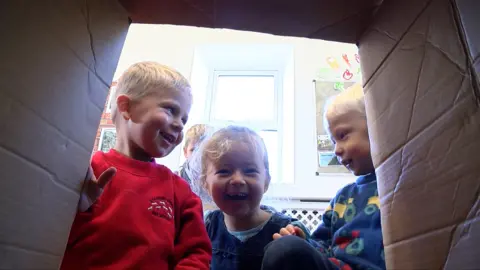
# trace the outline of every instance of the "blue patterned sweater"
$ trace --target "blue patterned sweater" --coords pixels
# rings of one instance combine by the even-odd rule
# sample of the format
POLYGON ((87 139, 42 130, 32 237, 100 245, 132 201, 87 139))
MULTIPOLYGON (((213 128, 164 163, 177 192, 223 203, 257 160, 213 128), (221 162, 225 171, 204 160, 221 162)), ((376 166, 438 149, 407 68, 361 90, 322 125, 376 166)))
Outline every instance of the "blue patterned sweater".
POLYGON ((357 178, 355 183, 350 184, 341 189, 331 201, 323 216, 323 222, 313 233, 308 242, 327 255, 333 263, 341 269, 385 269, 384 251, 380 217, 380 208, 377 186, 376 175, 374 173, 357 178))

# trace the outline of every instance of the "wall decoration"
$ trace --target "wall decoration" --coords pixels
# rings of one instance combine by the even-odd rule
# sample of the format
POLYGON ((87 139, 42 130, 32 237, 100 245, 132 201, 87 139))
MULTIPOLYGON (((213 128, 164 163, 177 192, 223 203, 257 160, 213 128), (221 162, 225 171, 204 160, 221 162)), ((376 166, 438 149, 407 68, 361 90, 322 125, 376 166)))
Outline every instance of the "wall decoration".
POLYGON ((355 59, 358 64, 360 64, 360 58, 359 54, 355 54, 354 57, 355 55, 355 59))
POLYGON ((333 57, 327 57, 326 61, 327 61, 328 64, 332 69, 337 70, 341 67, 340 66, 336 59, 333 57))
POLYGON ((351 66, 349 59, 348 60, 348 55, 344 53, 343 55, 342 53, 342 57, 345 62, 348 66, 348 67, 352 67, 351 66))
POLYGON ((335 82, 333 88, 334 86, 334 90, 339 91, 343 91, 344 89, 344 82, 335 82))
POLYGON ((343 74, 342 77, 344 79, 348 81, 352 79, 353 77, 353 73, 351 73, 349 69, 346 69, 343 74))
POLYGON ((115 146, 116 138, 116 132, 115 128, 103 128, 101 131, 98 150, 103 152, 107 152, 115 146))
POLYGON ((326 57, 325 60, 326 65, 320 69, 316 79, 320 80, 343 81, 349 81, 356 82, 361 80, 360 56, 356 53, 345 53, 347 52, 336 55, 331 55, 326 57))
POLYGON ((317 153, 318 162, 317 173, 348 173, 348 170, 339 163, 334 153, 334 146, 324 126, 323 116, 325 103, 327 99, 337 94, 344 89, 353 85, 354 83, 350 81, 345 82, 344 80, 336 81, 318 81, 314 80, 316 103, 316 113, 317 147, 317 153))

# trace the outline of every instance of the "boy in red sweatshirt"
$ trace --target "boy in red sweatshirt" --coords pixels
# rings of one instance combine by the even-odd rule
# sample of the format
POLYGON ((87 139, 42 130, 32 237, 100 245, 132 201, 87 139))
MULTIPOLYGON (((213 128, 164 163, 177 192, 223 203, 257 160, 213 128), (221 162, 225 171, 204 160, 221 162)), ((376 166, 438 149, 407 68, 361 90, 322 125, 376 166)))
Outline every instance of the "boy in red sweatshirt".
POLYGON ((61 269, 166 269, 186 270, 208 269, 211 256, 211 246, 203 221, 201 200, 193 193, 187 183, 164 166, 155 163, 154 159, 168 155, 183 139, 183 128, 187 121, 192 101, 190 85, 186 79, 176 71, 154 62, 142 62, 133 65, 123 74, 119 80, 112 104, 112 117, 116 127, 117 139, 114 149, 107 153, 98 152, 94 154, 91 164, 95 176, 99 177, 98 181, 87 181, 79 205, 79 210, 72 226, 61 269))

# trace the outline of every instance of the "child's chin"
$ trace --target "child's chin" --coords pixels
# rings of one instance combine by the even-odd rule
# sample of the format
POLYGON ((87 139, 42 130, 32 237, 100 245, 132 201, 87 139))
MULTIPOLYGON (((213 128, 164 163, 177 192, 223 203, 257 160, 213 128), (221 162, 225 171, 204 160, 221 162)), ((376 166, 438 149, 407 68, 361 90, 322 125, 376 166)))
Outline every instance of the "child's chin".
POLYGON ((239 209, 238 207, 234 209, 229 209, 226 211, 224 211, 227 215, 235 217, 239 217, 240 218, 248 215, 249 212, 248 209, 239 209))
POLYGON ((368 174, 372 173, 371 171, 367 170, 358 170, 356 171, 352 171, 352 173, 356 176, 368 175, 368 174))
POLYGON ((358 176, 362 175, 362 173, 355 171, 352 170, 351 172, 352 172, 354 176, 358 176))
POLYGON ((150 152, 152 156, 152 158, 161 158, 165 157, 170 154, 173 150, 174 149, 169 149, 159 148, 152 151, 150 152))

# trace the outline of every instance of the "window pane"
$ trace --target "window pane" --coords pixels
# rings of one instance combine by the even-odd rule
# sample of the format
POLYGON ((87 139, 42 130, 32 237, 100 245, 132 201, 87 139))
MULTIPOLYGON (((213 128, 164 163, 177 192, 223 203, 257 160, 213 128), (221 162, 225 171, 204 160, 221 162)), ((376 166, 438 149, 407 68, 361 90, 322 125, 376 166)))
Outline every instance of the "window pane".
POLYGON ((275 118, 275 80, 274 76, 217 76, 216 93, 212 117, 217 120, 228 121, 273 121, 275 118))
POLYGON ((278 172, 279 174, 278 167, 279 158, 278 153, 278 135, 276 131, 263 131, 259 132, 259 134, 263 139, 265 143, 267 149, 268 155, 271 179, 271 183, 276 183, 280 182, 280 179, 278 179, 278 172))

